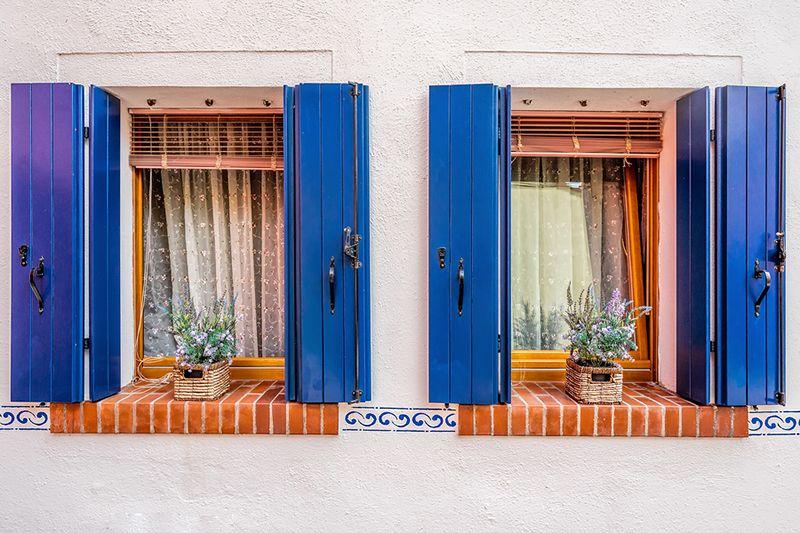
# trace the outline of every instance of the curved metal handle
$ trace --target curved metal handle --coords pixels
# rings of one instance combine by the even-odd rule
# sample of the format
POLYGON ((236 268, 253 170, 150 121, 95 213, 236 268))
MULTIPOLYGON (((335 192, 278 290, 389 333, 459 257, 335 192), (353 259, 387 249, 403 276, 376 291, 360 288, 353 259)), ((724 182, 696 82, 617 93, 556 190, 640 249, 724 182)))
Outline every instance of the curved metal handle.
POLYGON ((44 309, 44 300, 40 292, 35 283, 35 278, 44 278, 44 258, 40 257, 37 265, 30 269, 29 282, 31 290, 38 303, 38 313, 43 315, 44 309))
POLYGON ((463 312, 464 285, 464 261, 462 257, 459 260, 457 275, 459 285, 458 302, 458 315, 461 316, 463 312))
POLYGON ((771 286, 771 274, 767 271, 761 268, 758 260, 756 258, 755 264, 754 279, 758 279, 765 278, 765 284, 754 305, 754 317, 760 317, 760 306, 771 286))
POLYGON ((329 301, 330 313, 334 315, 335 307, 335 258, 331 255, 329 266, 328 276, 329 284, 329 301))

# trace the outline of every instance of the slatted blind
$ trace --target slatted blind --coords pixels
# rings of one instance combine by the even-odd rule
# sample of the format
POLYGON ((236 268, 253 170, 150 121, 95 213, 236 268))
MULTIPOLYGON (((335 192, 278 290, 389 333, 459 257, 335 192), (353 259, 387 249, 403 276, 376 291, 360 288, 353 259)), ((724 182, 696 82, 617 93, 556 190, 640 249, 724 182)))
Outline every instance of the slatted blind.
POLYGON ((656 157, 661 150, 662 114, 651 112, 621 113, 523 111, 515 111, 512 115, 512 156, 537 156, 560 155, 607 157, 621 156, 640 157, 656 157))
POLYGON ((203 113, 199 110, 171 111, 145 109, 131 111, 130 162, 136 168, 213 168, 283 170, 283 129, 282 110, 235 110, 228 113, 203 113))

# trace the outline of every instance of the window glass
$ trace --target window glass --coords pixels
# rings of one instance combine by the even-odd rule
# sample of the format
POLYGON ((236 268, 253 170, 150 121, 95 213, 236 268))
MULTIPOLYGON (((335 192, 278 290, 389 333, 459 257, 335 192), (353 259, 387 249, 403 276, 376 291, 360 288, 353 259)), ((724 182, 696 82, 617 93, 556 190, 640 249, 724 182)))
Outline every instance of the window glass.
POLYGON ((641 281, 642 259, 629 257, 626 241, 626 216, 636 217, 641 228, 641 200, 638 196, 626 206, 626 164, 633 165, 638 171, 629 175, 629 195, 641 190, 641 163, 607 158, 535 157, 515 157, 512 163, 511 214, 511 266, 513 350, 563 350, 566 344, 564 323, 561 314, 566 305, 567 288, 571 285, 574 296, 582 290, 592 290, 598 300, 607 301, 615 289, 619 289, 624 299, 631 300, 630 268, 641 281))
POLYGON ((169 302, 190 298, 198 309, 211 303, 217 298, 235 299, 237 351, 241 357, 284 356, 284 237, 283 176, 281 171, 182 169, 145 169, 142 174, 143 184, 142 242, 143 250, 143 347, 145 356, 174 355, 175 343, 168 330, 170 324, 165 309, 169 302))

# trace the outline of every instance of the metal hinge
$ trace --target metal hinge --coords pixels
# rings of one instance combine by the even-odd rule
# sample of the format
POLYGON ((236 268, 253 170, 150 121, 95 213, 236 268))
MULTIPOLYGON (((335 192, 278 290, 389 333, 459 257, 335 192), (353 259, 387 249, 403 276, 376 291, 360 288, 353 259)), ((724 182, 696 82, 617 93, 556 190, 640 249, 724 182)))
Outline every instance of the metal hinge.
POLYGON ((775 395, 776 402, 781 405, 785 405, 785 393, 780 391, 777 391, 775 395))
POLYGON ((352 233, 352 230, 349 226, 344 228, 344 255, 350 259, 351 266, 355 269, 361 268, 362 264, 359 258, 359 244, 362 239, 361 235, 356 233, 352 233))
POLYGON ((715 341, 711 340, 709 344, 709 348, 710 352, 716 352, 716 345, 715 341))
POLYGON ((83 129, 83 138, 87 140, 89 139, 89 134, 90 130, 88 126, 85 126, 83 129))
POLYGON ((709 136, 710 142, 715 142, 716 140, 716 134, 715 129, 710 129, 709 136))
POLYGON ((88 337, 83 339, 83 349, 85 350, 89 350, 90 348, 90 337, 89 339, 88 337))
POLYGON ((497 339, 497 348, 499 354, 501 351, 501 334, 498 334, 497 339))
POLYGON ((786 85, 782 85, 778 87, 776 94, 776 99, 780 101, 781 100, 785 99, 786 95, 786 85))

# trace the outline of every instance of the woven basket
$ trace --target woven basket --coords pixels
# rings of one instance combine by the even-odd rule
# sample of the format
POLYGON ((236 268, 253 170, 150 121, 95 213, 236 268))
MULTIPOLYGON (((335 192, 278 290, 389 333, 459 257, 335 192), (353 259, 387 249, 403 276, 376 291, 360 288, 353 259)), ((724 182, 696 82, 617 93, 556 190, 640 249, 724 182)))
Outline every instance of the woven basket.
POLYGON ((214 400, 219 398, 227 392, 230 386, 230 366, 226 360, 210 365, 206 371, 201 364, 187 369, 175 367, 173 371, 173 381, 174 399, 182 401, 187 400, 191 401, 214 400))
POLYGON ((581 403, 592 404, 613 404, 622 402, 622 392, 623 376, 621 366, 615 363, 615 367, 597 367, 581 366, 570 358, 567 359, 565 392, 572 398, 581 403))

